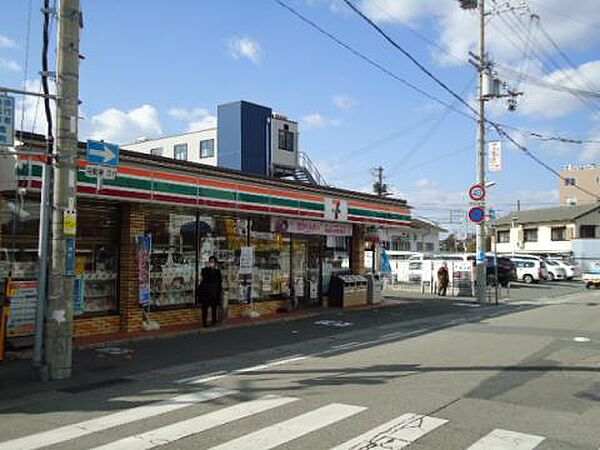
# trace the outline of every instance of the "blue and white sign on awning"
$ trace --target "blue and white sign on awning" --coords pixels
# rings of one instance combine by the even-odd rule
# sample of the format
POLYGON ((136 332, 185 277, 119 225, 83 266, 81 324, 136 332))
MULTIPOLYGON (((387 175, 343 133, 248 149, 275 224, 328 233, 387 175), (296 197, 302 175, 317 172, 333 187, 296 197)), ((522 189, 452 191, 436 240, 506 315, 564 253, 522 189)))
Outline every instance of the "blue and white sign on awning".
POLYGON ((86 157, 88 163, 95 165, 101 165, 114 167, 118 165, 119 159, 120 149, 117 144, 111 144, 101 141, 87 140, 86 157))
POLYGON ((14 134, 15 112, 15 101, 14 97, 4 95, 0 95, 0 146, 12 147, 14 144, 14 134))

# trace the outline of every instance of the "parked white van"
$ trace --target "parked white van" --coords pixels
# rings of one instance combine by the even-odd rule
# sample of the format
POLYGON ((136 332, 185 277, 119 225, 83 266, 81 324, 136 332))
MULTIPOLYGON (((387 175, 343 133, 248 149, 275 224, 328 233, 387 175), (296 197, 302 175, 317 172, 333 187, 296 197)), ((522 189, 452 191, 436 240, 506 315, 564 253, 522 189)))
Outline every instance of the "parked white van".
POLYGON ((528 284, 534 283, 539 283, 543 279, 542 270, 541 266, 542 262, 535 259, 510 258, 516 268, 517 275, 517 279, 524 282, 528 284))
POLYGON ((537 261, 539 264, 541 272, 540 276, 542 280, 547 280, 549 275, 548 273, 547 266, 544 259, 540 256, 525 254, 518 254, 514 255, 501 255, 506 256, 510 258, 511 260, 516 259, 533 261, 537 261))

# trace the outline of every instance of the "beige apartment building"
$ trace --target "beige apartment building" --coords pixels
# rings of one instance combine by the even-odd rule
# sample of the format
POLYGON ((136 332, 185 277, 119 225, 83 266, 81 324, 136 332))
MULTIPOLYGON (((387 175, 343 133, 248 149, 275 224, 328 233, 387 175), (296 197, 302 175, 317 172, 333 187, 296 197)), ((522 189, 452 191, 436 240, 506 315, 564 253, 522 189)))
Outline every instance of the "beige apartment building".
POLYGON ((568 165, 562 168, 561 173, 562 179, 560 182, 560 202, 561 206, 570 206, 597 203, 597 198, 577 188, 579 187, 591 192, 600 196, 600 168, 593 164, 588 164, 579 166, 573 165, 568 165))

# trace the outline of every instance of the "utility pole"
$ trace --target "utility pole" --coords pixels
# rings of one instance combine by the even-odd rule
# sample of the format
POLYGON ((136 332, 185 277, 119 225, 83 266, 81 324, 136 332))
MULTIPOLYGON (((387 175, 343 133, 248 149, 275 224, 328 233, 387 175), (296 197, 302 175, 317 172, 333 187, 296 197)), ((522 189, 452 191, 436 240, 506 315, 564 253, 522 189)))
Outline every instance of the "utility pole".
POLYGON ((373 189, 376 195, 383 198, 389 195, 388 188, 387 184, 384 181, 384 171, 385 169, 381 166, 372 169, 375 180, 373 184, 373 189))
MULTIPOLYGON (((480 31, 479 48, 479 143, 477 153, 477 181, 481 186, 485 186, 485 106, 484 86, 486 70, 485 39, 485 0, 479 0, 480 31)), ((477 225, 476 252, 476 263, 477 299, 479 303, 483 304, 486 299, 486 269, 485 246, 485 220, 477 225)), ((480 204, 485 209, 485 198, 480 204)))
POLYGON ((72 366, 73 307, 75 246, 74 225, 76 202, 78 143, 79 68, 79 47, 81 19, 80 0, 61 0, 58 15, 58 30, 57 79, 58 83, 56 156, 52 210, 52 255, 50 269, 48 307, 46 319, 45 359, 51 379, 63 379, 71 376, 72 366))

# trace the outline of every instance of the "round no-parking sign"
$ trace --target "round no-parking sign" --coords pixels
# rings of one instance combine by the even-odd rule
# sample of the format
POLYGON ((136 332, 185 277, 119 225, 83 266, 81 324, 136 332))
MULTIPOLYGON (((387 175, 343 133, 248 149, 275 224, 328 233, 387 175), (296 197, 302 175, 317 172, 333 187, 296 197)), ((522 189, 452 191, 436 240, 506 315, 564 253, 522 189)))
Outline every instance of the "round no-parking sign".
POLYGON ((476 207, 471 208, 468 213, 469 220, 474 223, 480 223, 484 221, 485 219, 485 212, 484 208, 480 206, 476 206, 476 207))

